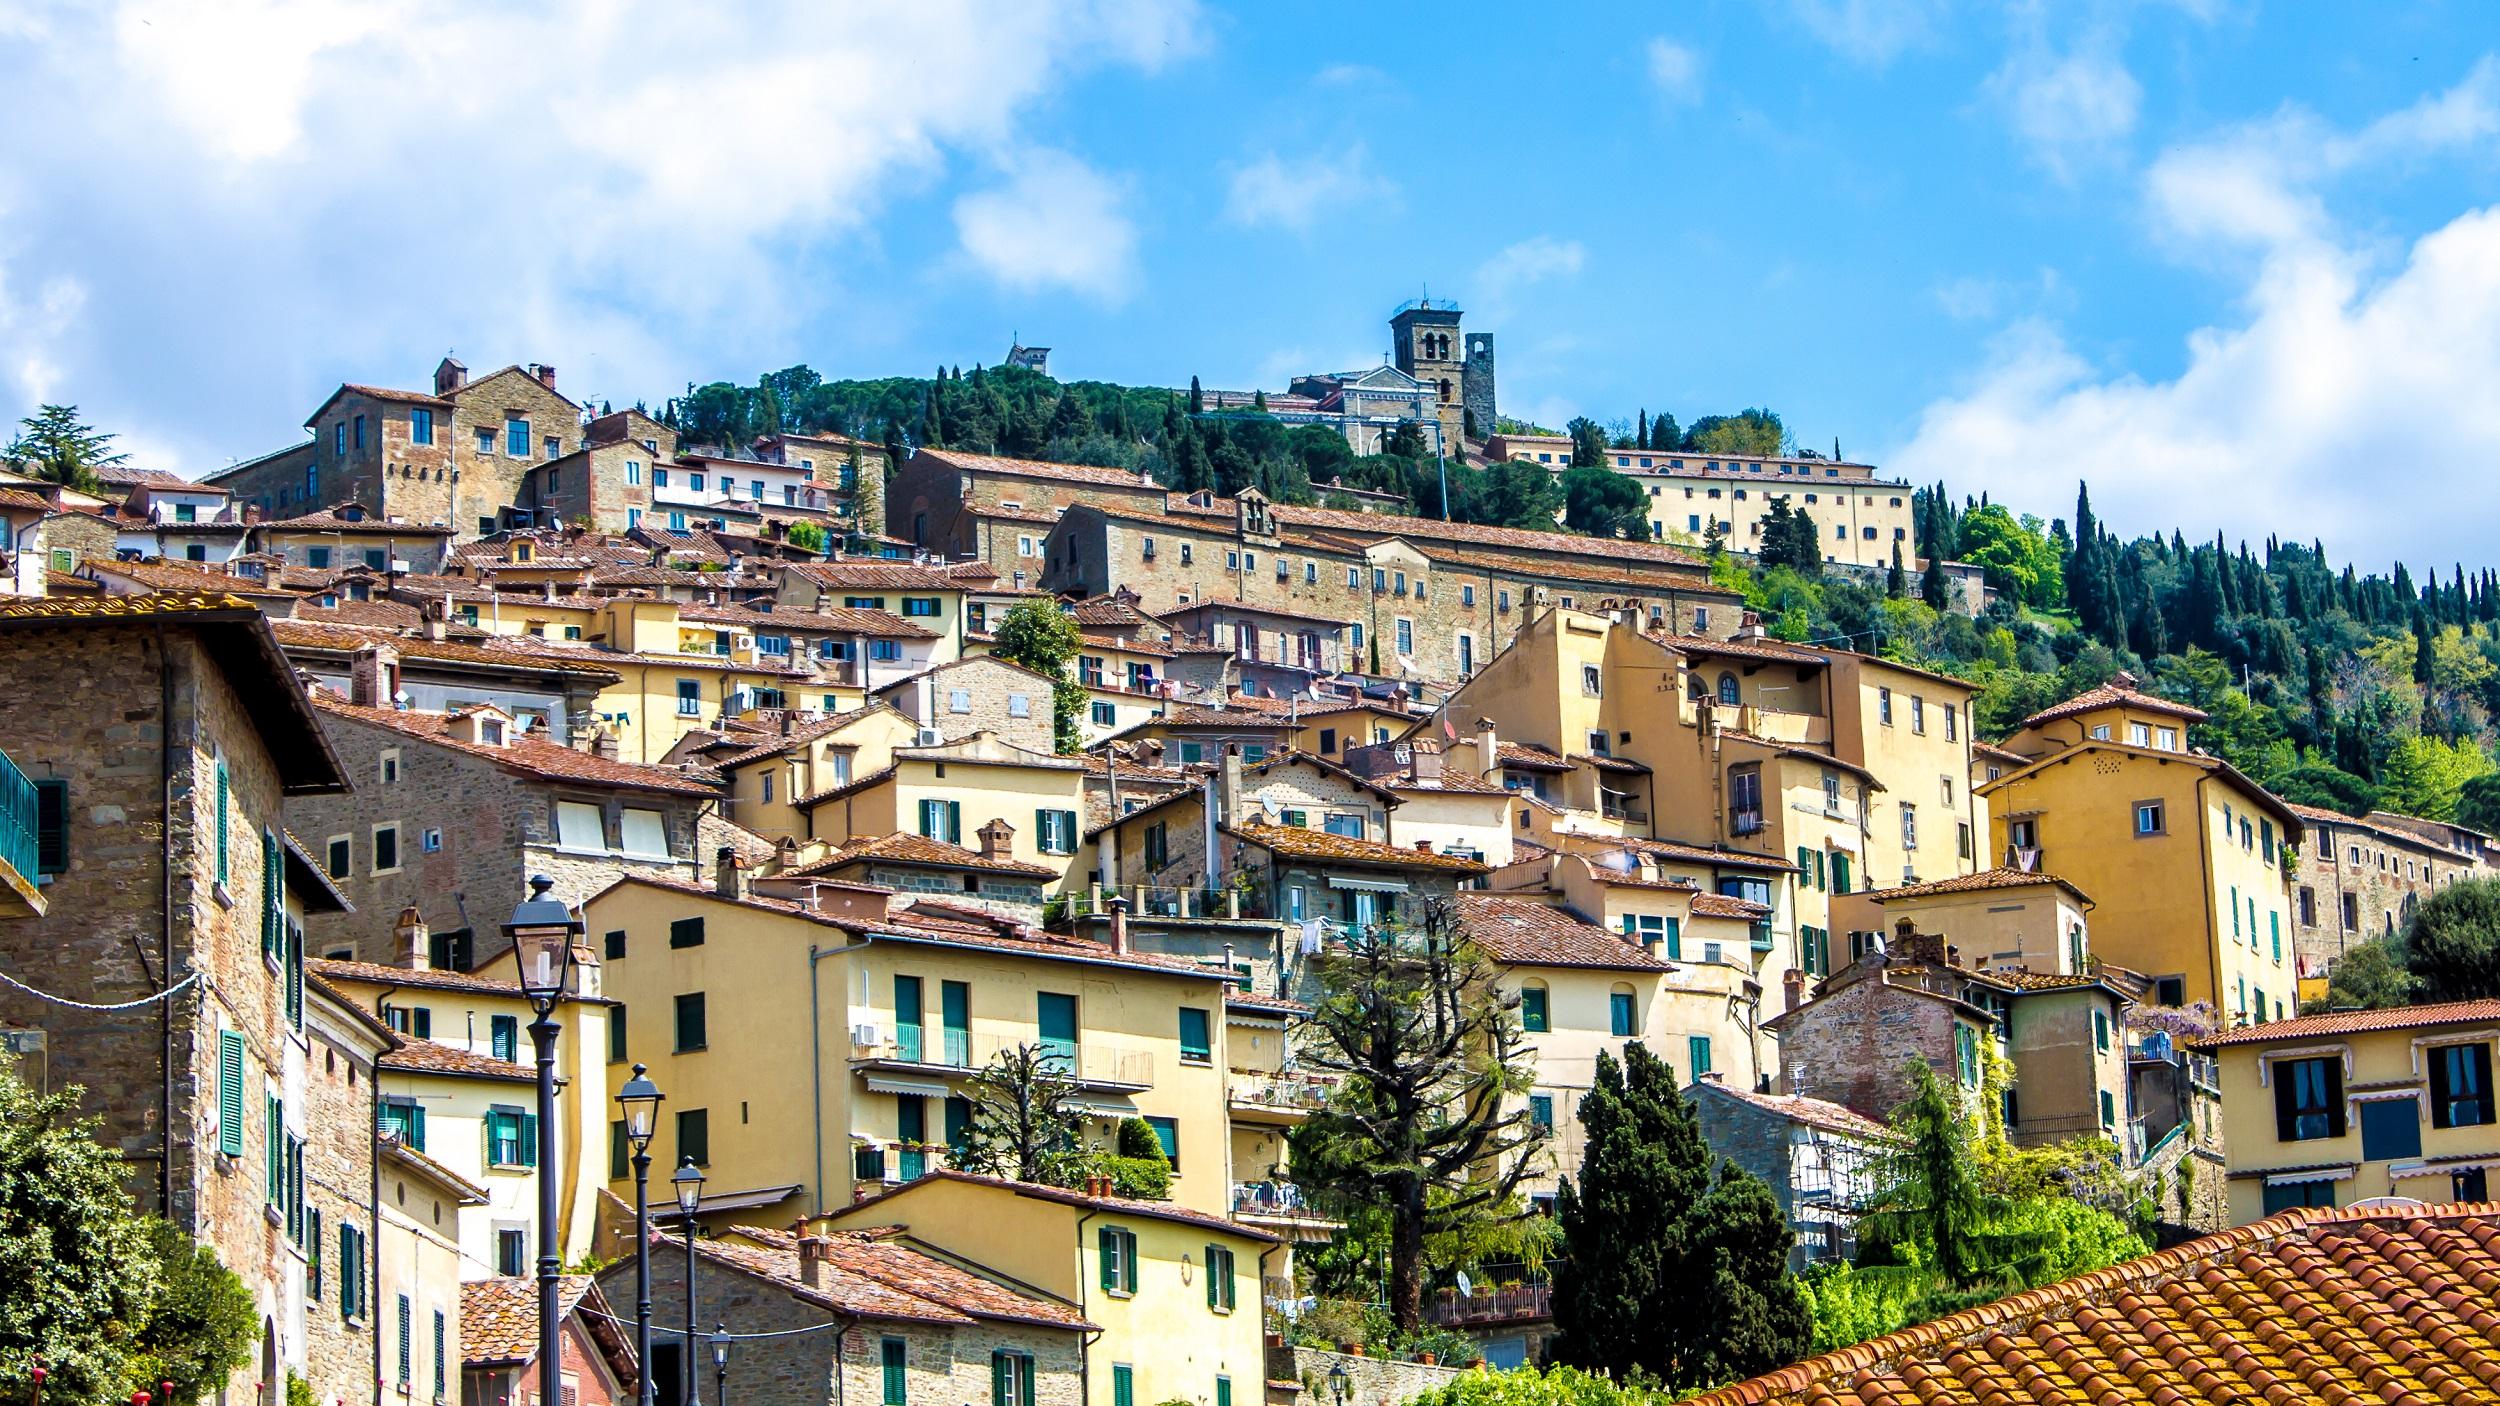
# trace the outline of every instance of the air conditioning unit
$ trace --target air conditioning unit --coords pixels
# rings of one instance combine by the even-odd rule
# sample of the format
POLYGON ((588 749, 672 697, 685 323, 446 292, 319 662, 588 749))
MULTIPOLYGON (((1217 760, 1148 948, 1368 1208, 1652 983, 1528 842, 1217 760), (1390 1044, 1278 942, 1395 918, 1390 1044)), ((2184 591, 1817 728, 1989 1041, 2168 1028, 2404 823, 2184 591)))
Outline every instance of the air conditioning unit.
POLYGON ((853 1026, 851 1032, 852 1043, 856 1046, 873 1048, 883 1044, 883 1033, 880 1026, 874 1023, 860 1023, 853 1026))
POLYGON ((942 745, 944 739, 941 731, 933 727, 923 727, 918 729, 916 743, 919 747, 932 747, 942 745))

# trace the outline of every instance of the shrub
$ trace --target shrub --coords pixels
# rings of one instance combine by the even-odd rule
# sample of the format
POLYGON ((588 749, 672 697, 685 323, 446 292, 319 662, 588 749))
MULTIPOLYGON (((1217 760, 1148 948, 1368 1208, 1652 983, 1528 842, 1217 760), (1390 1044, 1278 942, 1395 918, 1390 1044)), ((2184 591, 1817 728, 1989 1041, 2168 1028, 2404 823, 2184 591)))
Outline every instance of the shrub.
POLYGON ((1114 1195, 1136 1200, 1166 1200, 1170 1196, 1171 1166, 1160 1155, 1150 1158, 1104 1155, 1097 1159, 1102 1174, 1110 1178, 1114 1195))

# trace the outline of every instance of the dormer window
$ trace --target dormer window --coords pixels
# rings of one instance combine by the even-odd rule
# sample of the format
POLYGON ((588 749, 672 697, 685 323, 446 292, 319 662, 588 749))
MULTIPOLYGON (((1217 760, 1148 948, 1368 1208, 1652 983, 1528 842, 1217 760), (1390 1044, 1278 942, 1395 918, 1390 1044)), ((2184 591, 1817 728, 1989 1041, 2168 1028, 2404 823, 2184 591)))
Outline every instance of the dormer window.
POLYGON ((483 745, 498 746, 503 745, 506 737, 505 726, 501 721, 493 719, 482 719, 479 728, 479 740, 483 745))

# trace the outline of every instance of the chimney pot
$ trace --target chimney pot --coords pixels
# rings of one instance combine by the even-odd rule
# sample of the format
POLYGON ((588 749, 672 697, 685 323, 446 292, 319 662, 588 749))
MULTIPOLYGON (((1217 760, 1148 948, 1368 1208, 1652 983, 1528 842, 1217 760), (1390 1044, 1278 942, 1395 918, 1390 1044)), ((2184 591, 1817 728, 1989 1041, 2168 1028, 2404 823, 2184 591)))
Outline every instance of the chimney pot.
POLYGON ((532 371, 535 377, 542 385, 551 390, 556 386, 556 369, 553 365, 533 364, 532 371))
POLYGON ((986 859, 996 860, 1009 858, 1013 827, 1002 818, 994 818, 978 830, 977 835, 980 842, 980 853, 986 859))
POLYGON ((620 758, 620 741, 613 732, 603 727, 594 732, 593 743, 593 753, 601 759, 613 761, 620 758))
POLYGON ((419 909, 412 905, 403 908, 395 927, 395 954, 398 965, 409 970, 421 971, 430 969, 430 933, 419 909))
POLYGON ((745 865, 731 846, 723 845, 716 851, 715 890, 718 896, 735 900, 747 898, 749 891, 749 877, 745 871, 745 865))
POLYGON ((1109 944, 1113 953, 1125 955, 1129 949, 1128 918, 1129 901, 1125 895, 1114 893, 1106 902, 1110 923, 1109 944))

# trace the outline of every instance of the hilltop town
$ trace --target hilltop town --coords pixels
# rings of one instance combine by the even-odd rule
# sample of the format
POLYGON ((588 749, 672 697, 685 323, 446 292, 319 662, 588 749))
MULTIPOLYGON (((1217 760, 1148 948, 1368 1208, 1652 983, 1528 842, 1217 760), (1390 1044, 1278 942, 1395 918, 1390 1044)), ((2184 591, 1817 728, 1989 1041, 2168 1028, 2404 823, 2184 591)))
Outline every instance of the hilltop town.
MULTIPOLYGON (((692 398, 654 411, 573 401, 552 366, 361 368, 316 403, 288 443, 196 481, 121 460, 0 472, 0 1044, 27 1098, 72 1089, 139 1206, 210 1250, 252 1302, 250 1363, 215 1379, 217 1399, 520 1402, 540 1373, 540 1258, 559 1263, 566 1401, 694 1400, 717 1322, 741 1400, 1346 1406, 1433 1391, 1467 1366, 1540 1362, 1580 1311, 1553 1271, 1653 1067, 1700 1160, 1759 1186, 1776 1224, 1765 1279, 1816 1285, 1885 1267, 1908 1110, 1942 1099, 1982 1148, 2132 1246, 2066 1283, 1998 1283, 2013 1375, 2130 1359, 2179 1353, 2103 1297, 2204 1292, 2253 1320, 2320 1296, 2268 1266, 2317 1261, 2413 1314, 2489 1318, 2425 1276, 2492 1273, 2452 1204, 2490 1201, 2492 1001, 2344 1007, 2337 970, 2456 887, 2500 877, 2500 850, 2459 812, 2407 814, 2380 704, 2231 681, 2215 631, 2273 677, 2328 678, 2284 622, 2346 617, 2358 657, 2420 641, 2412 744, 2471 747, 2467 708, 2500 594, 2331 576, 2320 548, 2120 543, 2083 511, 2050 532, 1832 454, 1692 447, 1661 432, 1547 431, 1501 414, 1492 335, 1423 300, 1395 311, 1383 366, 1162 399, 1168 435, 1063 393, 1028 457, 952 443, 942 377, 913 415, 716 428, 692 398), (649 1346, 634 1342, 638 1291, 676 1325, 649 1346), (2320 802, 2368 772, 2391 804, 2320 802), (2173 623, 2156 589, 2213 601, 2173 623), (1111 464, 1042 455, 1096 437, 1111 464)), ((2263 1332, 2207 1363, 2267 1401, 2370 1373, 2366 1342, 2317 1365, 2263 1332)), ((1894 1352, 1844 1380, 1798 1339, 1783 1400, 1908 1400, 1930 1367, 1894 1352)), ((1047 383, 1050 350, 1018 345, 985 377, 1047 383)), ((2488 1384, 2491 1350, 2416 1328, 2488 1384)))

